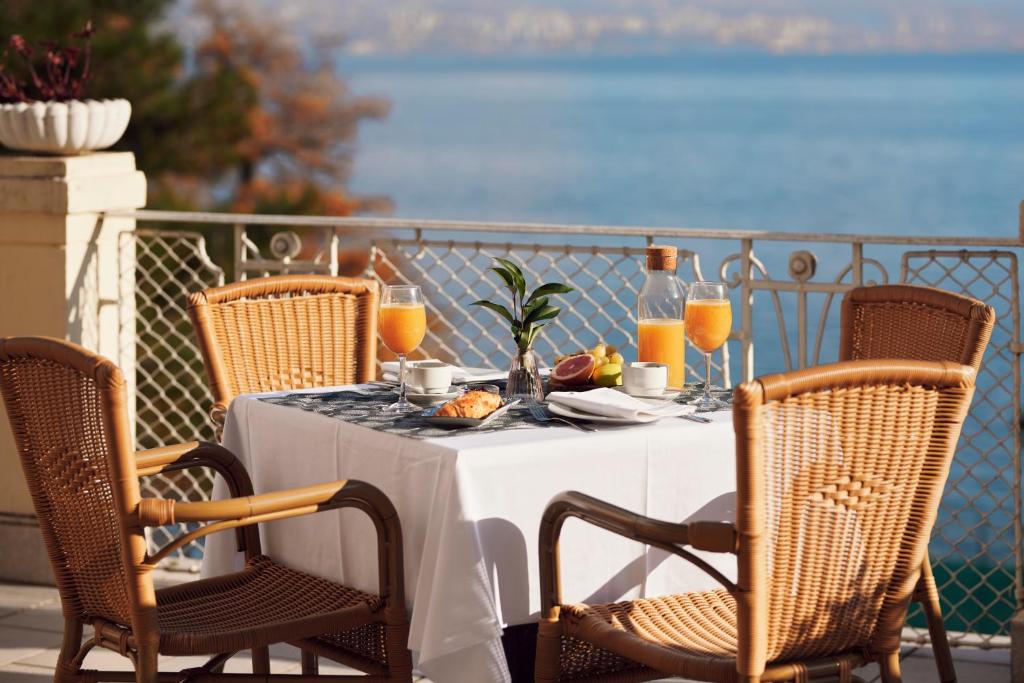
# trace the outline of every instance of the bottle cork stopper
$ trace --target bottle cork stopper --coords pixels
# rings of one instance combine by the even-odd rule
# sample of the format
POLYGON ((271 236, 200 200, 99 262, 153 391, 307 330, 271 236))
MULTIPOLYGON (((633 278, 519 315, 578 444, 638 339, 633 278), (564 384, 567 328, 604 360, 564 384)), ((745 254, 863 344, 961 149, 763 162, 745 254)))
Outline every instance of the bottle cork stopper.
POLYGON ((675 246, 663 245, 651 245, 646 248, 646 264, 648 270, 676 271, 677 249, 675 246))

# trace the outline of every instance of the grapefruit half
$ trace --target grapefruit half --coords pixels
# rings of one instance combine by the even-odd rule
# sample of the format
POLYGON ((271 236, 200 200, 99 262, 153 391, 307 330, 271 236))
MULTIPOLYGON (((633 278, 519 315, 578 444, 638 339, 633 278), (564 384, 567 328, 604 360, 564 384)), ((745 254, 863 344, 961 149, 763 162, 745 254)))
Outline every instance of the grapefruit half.
POLYGON ((569 386, 580 385, 588 383, 595 366, 595 358, 587 353, 568 358, 557 364, 549 377, 556 383, 569 386))

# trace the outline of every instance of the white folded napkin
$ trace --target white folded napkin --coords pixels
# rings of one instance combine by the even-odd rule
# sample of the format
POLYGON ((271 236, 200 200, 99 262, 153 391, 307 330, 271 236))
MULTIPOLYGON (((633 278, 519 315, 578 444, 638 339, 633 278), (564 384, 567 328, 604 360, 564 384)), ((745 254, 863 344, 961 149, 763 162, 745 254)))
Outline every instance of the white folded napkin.
MULTIPOLYGON (((481 382, 490 382, 507 379, 508 371, 499 371, 492 368, 465 368, 452 365, 452 383, 481 382)), ((399 361, 387 361, 381 363, 383 374, 384 381, 398 381, 399 361)), ((407 367, 418 362, 429 362, 425 360, 421 361, 411 361, 407 363, 407 367)))
POLYGON ((621 392, 608 388, 602 388, 581 392, 552 392, 547 395, 547 401, 590 414, 608 417, 631 419, 641 419, 653 417, 674 417, 694 412, 694 407, 666 401, 655 403, 651 401, 638 399, 621 392))

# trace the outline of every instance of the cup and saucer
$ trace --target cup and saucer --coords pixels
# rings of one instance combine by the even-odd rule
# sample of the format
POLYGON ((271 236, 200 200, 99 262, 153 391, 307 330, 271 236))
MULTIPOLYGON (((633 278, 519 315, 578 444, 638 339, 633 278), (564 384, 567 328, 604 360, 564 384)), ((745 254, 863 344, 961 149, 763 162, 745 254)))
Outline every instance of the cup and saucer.
MULTIPOLYGON (((430 406, 445 402, 457 397, 465 391, 464 387, 452 385, 452 371, 451 366, 442 362, 430 361, 417 363, 408 368, 408 374, 406 397, 412 403, 423 406, 430 406)), ((396 387, 393 391, 396 393, 400 390, 396 387)))
POLYGON ((634 362, 622 368, 622 385, 615 387, 616 390, 636 398, 662 400, 672 400, 678 397, 682 392, 668 388, 668 365, 663 363, 647 362, 634 362))

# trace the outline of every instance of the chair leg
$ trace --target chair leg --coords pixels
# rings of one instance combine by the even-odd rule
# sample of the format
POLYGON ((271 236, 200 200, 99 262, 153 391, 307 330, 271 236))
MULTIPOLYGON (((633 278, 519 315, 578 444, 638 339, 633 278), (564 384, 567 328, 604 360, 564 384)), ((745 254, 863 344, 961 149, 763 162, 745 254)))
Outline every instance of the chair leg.
POLYGON ((316 654, 305 650, 301 650, 301 673, 304 675, 318 675, 318 658, 316 654))
POLYGON ((254 674, 270 674, 270 661, 269 650, 266 646, 261 648, 255 648, 251 651, 252 659, 252 670, 254 674))
POLYGON ((562 628, 558 617, 547 619, 541 619, 538 625, 538 629, 535 662, 535 682, 540 683, 557 683, 561 678, 561 644, 562 628))
POLYGON ((902 677, 900 667, 899 651, 886 654, 879 656, 879 664, 882 683, 902 683, 902 677))
POLYGON ((83 625, 78 619, 70 618, 65 618, 63 638, 62 644, 55 670, 54 681, 58 683, 67 680, 75 680, 78 672, 78 666, 74 664, 74 660, 81 648, 83 625))
POLYGON ((144 647, 140 646, 135 658, 136 676, 136 683, 156 683, 158 674, 158 651, 156 647, 144 647))
POLYGON ((921 574, 915 589, 915 599, 921 603, 926 617, 933 653, 939 675, 939 680, 943 683, 956 683, 956 673, 941 610, 941 605, 929 558, 926 556, 922 566, 921 574))

